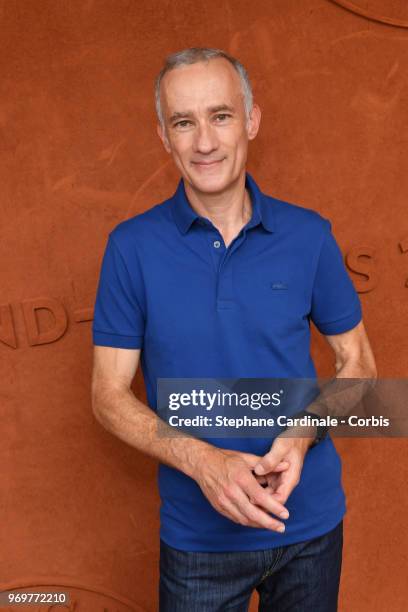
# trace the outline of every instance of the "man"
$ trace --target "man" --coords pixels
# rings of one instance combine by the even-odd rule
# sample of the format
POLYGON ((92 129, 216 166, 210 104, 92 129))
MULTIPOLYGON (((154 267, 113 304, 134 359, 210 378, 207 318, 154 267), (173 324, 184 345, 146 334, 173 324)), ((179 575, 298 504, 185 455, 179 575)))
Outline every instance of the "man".
POLYGON ((316 378, 309 348, 311 319, 335 351, 337 377, 376 377, 376 366, 362 320, 361 305, 346 270, 329 221, 314 211, 264 195, 246 169, 248 142, 256 137, 260 123, 261 109, 253 103, 250 83, 242 65, 224 52, 212 49, 188 49, 169 57, 155 84, 159 136, 183 176, 174 195, 163 203, 118 224, 110 233, 103 260, 93 321, 94 365, 92 390, 93 410, 99 422, 122 440, 159 460, 160 519, 160 611, 245 611, 254 588, 260 595, 260 611, 336 611, 342 554, 342 521, 345 509, 340 460, 329 435, 316 444, 314 427, 306 437, 280 435, 272 439, 222 439, 217 446, 199 438, 158 435, 156 383, 159 378, 316 378), (135 397, 130 388, 141 356, 148 406, 135 397))

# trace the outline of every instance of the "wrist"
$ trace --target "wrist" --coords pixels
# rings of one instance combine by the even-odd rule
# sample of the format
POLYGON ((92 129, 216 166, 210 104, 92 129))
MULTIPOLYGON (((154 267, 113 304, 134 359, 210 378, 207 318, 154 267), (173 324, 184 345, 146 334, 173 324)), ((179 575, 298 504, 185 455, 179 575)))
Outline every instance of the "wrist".
POLYGON ((305 438, 309 440, 309 447, 313 447, 326 438, 330 427, 326 424, 326 419, 321 415, 311 411, 307 408, 306 410, 302 410, 295 415, 295 418, 299 418, 305 420, 307 419, 307 423, 301 426, 301 437, 305 438))
POLYGON ((299 432, 297 434, 294 439, 296 446, 300 448, 301 450, 305 452, 311 447, 315 444, 317 431, 315 427, 311 427, 306 429, 304 428, 299 432))
POLYGON ((194 443, 189 446, 183 471, 190 477, 195 480, 200 479, 208 466, 212 464, 214 456, 218 453, 218 449, 207 443, 198 440, 194 440, 194 443))
POLYGON ((315 433, 307 437, 299 438, 302 444, 301 445, 305 453, 310 448, 315 445, 316 441, 316 435, 315 433))
POLYGON ((297 425, 288 427, 284 431, 279 437, 283 439, 290 438, 293 445, 300 449, 304 453, 311 447, 315 445, 317 436, 317 426, 305 426, 297 425))

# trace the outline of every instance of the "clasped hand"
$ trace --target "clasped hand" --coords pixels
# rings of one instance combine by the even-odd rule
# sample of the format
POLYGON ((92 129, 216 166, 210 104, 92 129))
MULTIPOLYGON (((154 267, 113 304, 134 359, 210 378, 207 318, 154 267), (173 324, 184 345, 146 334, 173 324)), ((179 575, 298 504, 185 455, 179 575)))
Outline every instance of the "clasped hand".
POLYGON ((289 518, 289 513, 284 504, 300 480, 305 455, 313 438, 288 437, 282 435, 275 438, 270 450, 262 457, 249 453, 212 447, 204 463, 200 468, 195 478, 204 494, 216 510, 231 520, 242 525, 285 532, 285 524, 271 515, 284 519, 289 518))

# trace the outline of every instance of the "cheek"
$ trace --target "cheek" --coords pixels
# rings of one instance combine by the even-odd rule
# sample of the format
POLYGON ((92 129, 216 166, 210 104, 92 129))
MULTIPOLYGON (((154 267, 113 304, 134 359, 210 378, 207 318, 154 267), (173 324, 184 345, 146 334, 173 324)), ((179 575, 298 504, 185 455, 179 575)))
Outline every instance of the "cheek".
POLYGON ((246 159, 248 146, 247 145, 247 139, 242 138, 235 142, 231 149, 232 156, 235 161, 235 163, 240 164, 244 163, 246 159))
POLYGON ((237 132, 235 130, 229 133, 225 133, 222 140, 224 145, 231 150, 235 152, 236 156, 243 156, 246 152, 247 146, 247 133, 241 130, 237 132))
POLYGON ((189 157, 192 149, 191 138, 184 134, 183 137, 173 139, 171 145, 172 151, 175 157, 182 159, 189 157))

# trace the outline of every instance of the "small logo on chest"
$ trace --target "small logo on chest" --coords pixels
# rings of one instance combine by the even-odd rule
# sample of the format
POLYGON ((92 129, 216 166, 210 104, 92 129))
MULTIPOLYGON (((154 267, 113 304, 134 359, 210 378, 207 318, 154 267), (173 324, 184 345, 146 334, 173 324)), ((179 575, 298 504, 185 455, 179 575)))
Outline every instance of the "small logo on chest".
POLYGON ((289 289, 287 283, 280 281, 272 281, 270 285, 271 289, 275 291, 280 291, 289 289))

